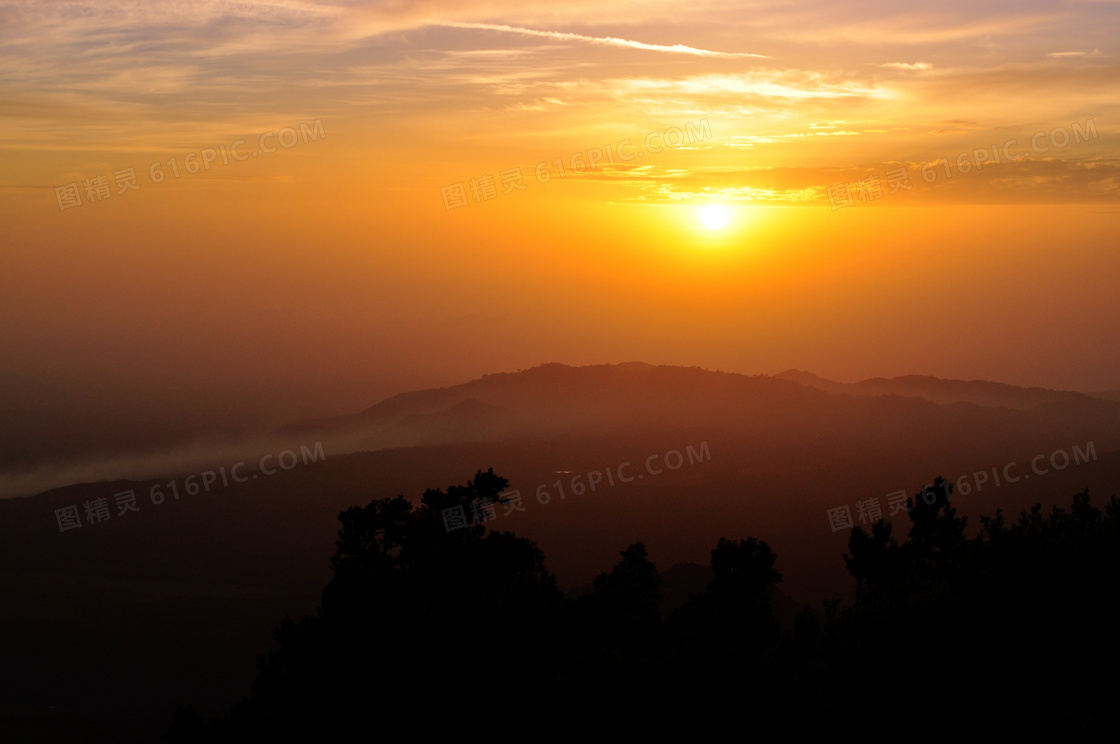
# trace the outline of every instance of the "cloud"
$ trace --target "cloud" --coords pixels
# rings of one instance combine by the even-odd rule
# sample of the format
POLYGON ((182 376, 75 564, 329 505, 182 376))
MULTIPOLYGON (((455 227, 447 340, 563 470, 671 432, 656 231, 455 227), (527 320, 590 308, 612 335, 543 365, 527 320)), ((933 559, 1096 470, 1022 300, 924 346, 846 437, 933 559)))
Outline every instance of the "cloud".
POLYGON ((632 78, 615 82, 612 86, 622 93, 666 93, 690 95, 755 95, 770 98, 807 99, 816 98, 844 98, 855 97, 890 98, 893 94, 885 89, 866 86, 857 82, 839 79, 814 71, 785 69, 753 71, 744 73, 700 75, 677 79, 632 78))
POLYGON ((933 68, 933 65, 925 62, 908 63, 898 62, 882 63, 878 66, 883 67, 906 70, 928 70, 933 68))
POLYGON ((685 54, 706 57, 719 57, 724 58, 747 57, 771 59, 766 55, 736 52, 721 52, 691 47, 679 44, 670 46, 644 43, 615 37, 597 37, 565 32, 547 31, 497 24, 451 22, 435 24, 453 28, 486 30, 518 34, 551 39, 580 41, 588 43, 670 53, 685 54))
POLYGON ((965 173, 958 171, 947 177, 941 162, 888 162, 840 168, 809 167, 753 168, 691 172, 682 176, 644 174, 634 181, 640 192, 626 200, 669 204, 716 198, 729 202, 752 203, 829 205, 827 188, 848 186, 857 207, 916 206, 942 204, 1013 204, 1116 203, 1120 198, 1120 159, 1100 158, 1081 160, 1024 157, 999 164, 990 161, 965 173))
POLYGON ((1100 49, 1095 49, 1091 52, 1083 51, 1072 51, 1048 53, 1046 56, 1051 58, 1084 57, 1097 57, 1101 55, 1100 49))

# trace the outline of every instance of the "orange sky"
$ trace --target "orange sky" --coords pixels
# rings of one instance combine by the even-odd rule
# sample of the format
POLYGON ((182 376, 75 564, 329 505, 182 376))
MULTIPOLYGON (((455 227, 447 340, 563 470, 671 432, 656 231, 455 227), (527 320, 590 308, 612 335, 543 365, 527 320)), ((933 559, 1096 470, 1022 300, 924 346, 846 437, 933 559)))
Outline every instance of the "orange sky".
POLYGON ((1120 388, 1120 275, 1118 2, 950 2, 933 7, 882 2, 525 2, 312 3, 289 2, 0 2, 0 381, 4 400, 57 405, 61 391, 192 389, 203 407, 232 394, 280 417, 351 411, 392 393, 555 361, 578 364, 639 360, 763 374, 796 367, 841 380, 917 373, 1086 390, 1120 388), (728 207, 728 226, 709 231, 699 216, 711 204, 728 207), (499 173, 520 167, 525 189, 503 194, 499 173), (605 158, 596 170, 572 173, 572 154, 586 160, 597 147, 605 158), (447 210, 442 188, 463 184, 467 205, 447 210), (494 178, 495 197, 475 202, 469 182, 494 178), (86 182, 105 175, 110 197, 91 200, 86 182), (118 172, 131 167, 138 187, 121 193, 118 172), (694 139, 657 150, 674 127, 694 139), (629 160, 605 157, 627 139, 629 160), (60 201, 75 183, 80 207, 60 201), (188 173, 209 147, 213 162, 188 173), (242 162, 225 155, 238 139, 242 162))

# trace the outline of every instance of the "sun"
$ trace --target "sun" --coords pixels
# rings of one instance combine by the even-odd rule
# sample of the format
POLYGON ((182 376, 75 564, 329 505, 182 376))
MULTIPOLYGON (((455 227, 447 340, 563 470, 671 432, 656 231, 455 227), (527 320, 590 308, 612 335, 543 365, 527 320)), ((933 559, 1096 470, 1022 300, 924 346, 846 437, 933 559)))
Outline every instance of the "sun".
POLYGON ((702 209, 701 214, 701 219, 704 225, 710 230, 718 230, 722 228, 727 224, 729 217, 729 213, 727 207, 716 205, 711 205, 702 209))

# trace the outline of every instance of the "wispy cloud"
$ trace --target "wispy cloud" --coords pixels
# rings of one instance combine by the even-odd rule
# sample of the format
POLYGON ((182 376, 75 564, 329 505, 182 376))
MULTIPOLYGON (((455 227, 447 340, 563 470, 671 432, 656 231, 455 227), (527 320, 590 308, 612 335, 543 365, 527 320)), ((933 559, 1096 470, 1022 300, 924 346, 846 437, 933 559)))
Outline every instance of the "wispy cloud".
POLYGON ((901 62, 891 62, 878 65, 882 67, 906 70, 928 70, 933 68, 932 64, 924 62, 907 63, 901 62))
POLYGON ((829 205, 827 190, 830 186, 848 184, 854 191, 869 178, 878 178, 883 195, 859 203, 856 208, 950 204, 1047 204, 1080 203, 1115 204, 1120 197, 1120 161, 1113 159, 1070 160, 1025 158, 972 171, 968 177, 940 178, 929 184, 921 174, 922 163, 897 161, 840 168, 812 167, 749 168, 722 170, 686 170, 678 172, 634 171, 612 175, 618 181, 632 187, 631 192, 618 201, 669 204, 717 201, 742 204, 829 205), (905 185, 891 192, 885 172, 906 171, 905 185))
POLYGON ((632 78, 614 82, 613 86, 621 93, 669 93, 693 95, 756 95, 771 98, 791 98, 795 99, 864 97, 889 98, 893 94, 886 89, 867 86, 855 81, 840 79, 832 80, 824 74, 814 71, 792 69, 759 71, 735 74, 710 74, 677 79, 632 78))
POLYGON ((441 26, 464 29, 487 30, 560 40, 570 40, 602 45, 615 46, 652 51, 708 57, 719 57, 724 58, 747 57, 770 59, 767 55, 737 52, 721 52, 697 48, 679 44, 673 45, 658 45, 614 37, 598 37, 565 32, 545 31, 499 24, 453 22, 436 24, 441 26))
POLYGON ((1046 56, 1054 58, 1076 57, 1091 56, 1099 56, 1101 52, 1097 49, 1095 49, 1091 52, 1083 51, 1077 51, 1055 52, 1047 54, 1046 56))

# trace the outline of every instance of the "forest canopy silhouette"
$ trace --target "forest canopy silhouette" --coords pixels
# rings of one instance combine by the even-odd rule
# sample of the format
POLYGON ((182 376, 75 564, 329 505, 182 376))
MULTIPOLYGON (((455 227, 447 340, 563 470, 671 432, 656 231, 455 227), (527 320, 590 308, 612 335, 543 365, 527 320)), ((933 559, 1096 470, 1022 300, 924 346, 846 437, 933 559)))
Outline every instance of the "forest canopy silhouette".
POLYGON ((661 576, 640 541, 623 548, 619 561, 580 596, 564 596, 533 541, 486 528, 487 509, 510 484, 491 470, 478 472, 466 485, 427 490, 416 504, 400 495, 342 511, 332 571, 316 614, 295 621, 286 616, 276 630, 277 647, 260 659, 251 694, 226 714, 208 720, 189 704, 176 711, 167 739, 172 742, 298 739, 398 724, 451 733, 474 719, 538 730, 544 721, 567 725, 624 721, 634 729, 674 722, 726 719, 746 728, 794 738, 828 733, 854 722, 927 735, 972 732, 1037 739, 1114 734, 1117 648, 1113 602, 1120 554, 1120 503, 1115 495, 1101 510, 1090 504, 1088 490, 1073 495, 1071 507, 1044 514, 1038 505, 1009 522, 998 509, 969 537, 967 521, 952 506, 952 485, 939 478, 907 500, 908 531, 888 520, 852 529, 843 561, 857 585, 856 602, 847 608, 829 600, 820 612, 807 607, 783 627, 774 611, 782 576, 769 544, 755 537, 721 539, 710 553, 710 581, 681 605, 666 610, 661 576), (448 530, 441 512, 460 506, 467 526, 448 530))

